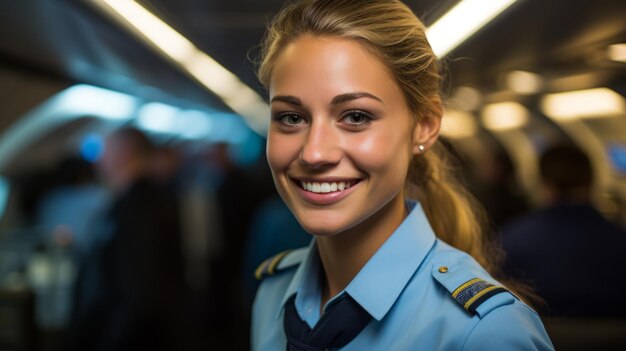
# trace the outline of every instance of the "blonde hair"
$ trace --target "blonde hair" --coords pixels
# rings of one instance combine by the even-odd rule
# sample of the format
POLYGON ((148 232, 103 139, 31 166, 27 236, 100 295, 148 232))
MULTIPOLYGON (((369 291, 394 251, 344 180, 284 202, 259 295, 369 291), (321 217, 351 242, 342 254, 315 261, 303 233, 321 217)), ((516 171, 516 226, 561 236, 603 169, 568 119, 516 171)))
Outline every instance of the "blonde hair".
MULTIPOLYGON (((285 7, 274 19, 270 25, 263 42, 258 77, 267 89, 270 84, 273 66, 281 52, 287 45, 303 35, 332 36, 353 39, 362 43, 388 67, 404 94, 408 107, 414 113, 416 124, 430 118, 441 118, 441 100, 440 93, 442 82, 438 61, 427 40, 424 26, 408 7, 398 0, 305 0, 285 7)), ((420 202, 434 230, 441 239, 455 247, 470 254, 490 272, 496 272, 497 252, 483 234, 483 212, 473 198, 453 176, 447 150, 438 141, 429 151, 412 159, 407 180, 407 188, 420 202)))

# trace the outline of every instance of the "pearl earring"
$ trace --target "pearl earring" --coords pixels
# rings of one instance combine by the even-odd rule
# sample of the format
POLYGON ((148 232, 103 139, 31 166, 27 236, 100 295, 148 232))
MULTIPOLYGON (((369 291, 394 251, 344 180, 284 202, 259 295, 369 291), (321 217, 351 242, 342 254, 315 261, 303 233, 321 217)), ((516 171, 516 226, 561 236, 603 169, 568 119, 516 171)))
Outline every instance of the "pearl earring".
POLYGON ((424 152, 425 148, 424 145, 420 145, 419 144, 418 149, 420 152, 424 152))

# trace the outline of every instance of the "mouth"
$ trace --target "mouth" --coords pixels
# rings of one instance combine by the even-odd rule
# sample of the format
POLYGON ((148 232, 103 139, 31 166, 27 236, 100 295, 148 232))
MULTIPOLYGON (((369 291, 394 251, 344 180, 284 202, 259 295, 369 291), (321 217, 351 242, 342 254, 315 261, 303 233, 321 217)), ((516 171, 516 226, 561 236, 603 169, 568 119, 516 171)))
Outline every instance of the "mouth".
POLYGON ((358 188, 362 179, 356 178, 349 179, 345 178, 306 179, 304 178, 290 178, 292 182, 295 186, 302 199, 311 204, 316 205, 330 205, 338 202, 347 197, 358 188))
POLYGON ((343 191, 349 189, 357 184, 361 179, 313 179, 291 178, 291 181, 297 185, 301 189, 305 191, 317 194, 324 194, 338 192, 343 191))
POLYGON ((314 180, 292 179, 292 181, 302 189, 308 192, 318 194, 323 194, 339 192, 349 189, 358 183, 361 179, 339 180, 314 180))

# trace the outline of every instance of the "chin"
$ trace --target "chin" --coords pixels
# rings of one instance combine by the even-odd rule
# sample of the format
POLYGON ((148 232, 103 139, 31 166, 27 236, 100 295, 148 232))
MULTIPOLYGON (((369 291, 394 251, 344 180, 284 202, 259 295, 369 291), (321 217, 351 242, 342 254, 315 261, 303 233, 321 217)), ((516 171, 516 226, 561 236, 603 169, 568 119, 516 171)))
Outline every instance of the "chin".
POLYGON ((310 234, 316 236, 331 236, 335 235, 340 232, 335 226, 326 225, 323 223, 311 221, 299 221, 300 224, 305 231, 310 234))
POLYGON ((356 226, 358 223, 346 223, 336 218, 325 217, 324 219, 318 218, 310 218, 307 220, 299 220, 300 224, 305 231, 312 235, 322 237, 329 237, 337 235, 342 233, 356 226))
POLYGON ((316 226, 312 227, 304 226, 303 224, 303 229, 310 234, 317 237, 331 237, 336 235, 342 232, 343 231, 332 228, 316 226))

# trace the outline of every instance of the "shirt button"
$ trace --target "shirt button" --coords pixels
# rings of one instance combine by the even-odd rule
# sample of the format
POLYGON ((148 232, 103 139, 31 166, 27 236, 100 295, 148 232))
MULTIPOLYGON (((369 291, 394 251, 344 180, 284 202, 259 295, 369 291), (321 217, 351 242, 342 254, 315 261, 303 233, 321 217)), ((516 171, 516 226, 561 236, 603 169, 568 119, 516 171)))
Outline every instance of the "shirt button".
POLYGON ((448 267, 444 266, 442 266, 438 268, 438 271, 441 273, 447 273, 448 271, 448 267))

